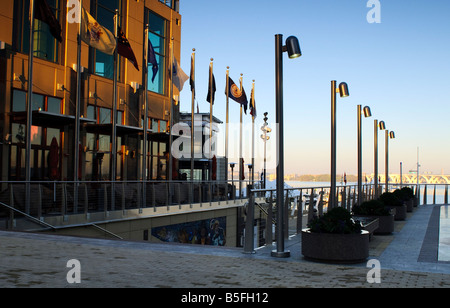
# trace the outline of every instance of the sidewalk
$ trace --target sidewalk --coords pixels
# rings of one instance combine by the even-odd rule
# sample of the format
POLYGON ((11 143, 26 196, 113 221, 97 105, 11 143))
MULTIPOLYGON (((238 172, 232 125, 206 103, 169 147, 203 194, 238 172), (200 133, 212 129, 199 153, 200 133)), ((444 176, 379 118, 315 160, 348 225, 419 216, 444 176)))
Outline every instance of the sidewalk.
POLYGON ((428 287, 433 288, 450 287, 450 262, 438 262, 436 249, 439 233, 434 232, 439 225, 436 215, 440 206, 425 205, 420 207, 411 214, 405 222, 396 222, 396 230, 392 236, 375 236, 371 243, 369 259, 376 258, 381 263, 381 284, 371 284, 367 282, 367 275, 370 269, 365 264, 351 265, 339 265, 316 263, 302 259, 300 248, 300 236, 295 236, 286 241, 285 248, 291 252, 290 258, 281 259, 270 257, 270 251, 276 247, 267 247, 257 250, 255 254, 243 254, 241 248, 208 247, 197 245, 161 244, 127 241, 91 239, 86 238, 0 231, 0 287, 80 287, 84 288, 111 287, 198 288, 236 288, 315 287, 428 287), (67 283, 67 273, 72 269, 66 266, 70 259, 78 259, 81 266, 81 284, 71 284, 67 283))

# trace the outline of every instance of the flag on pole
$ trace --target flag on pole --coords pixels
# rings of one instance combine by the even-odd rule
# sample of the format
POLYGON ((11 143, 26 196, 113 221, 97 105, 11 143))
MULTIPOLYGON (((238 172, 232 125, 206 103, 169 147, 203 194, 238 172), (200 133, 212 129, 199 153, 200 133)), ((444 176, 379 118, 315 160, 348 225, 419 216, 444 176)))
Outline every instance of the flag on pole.
POLYGON ((178 88, 179 91, 181 92, 183 88, 184 84, 189 78, 184 72, 179 65, 178 61, 174 58, 174 61, 172 66, 173 70, 173 85, 178 88))
POLYGON ((229 97, 230 98, 244 106, 244 113, 246 114, 248 102, 244 88, 242 88, 242 92, 239 88, 233 81, 229 76, 228 79, 228 83, 229 87, 227 92, 226 88, 225 95, 228 91, 229 97))
POLYGON ((211 64, 209 67, 209 76, 208 91, 206 101, 210 103, 214 104, 216 88, 215 78, 213 73, 211 71, 211 64), (212 103, 211 100, 211 95, 212 97, 212 103), (211 77, 212 75, 212 79, 211 81, 211 77), (212 88, 212 92, 211 94, 211 90, 212 88))
POLYGON ((253 87, 251 91, 250 106, 250 113, 252 116, 252 117, 256 118, 257 114, 256 108, 256 104, 254 94, 254 89, 253 87))
POLYGON ((116 40, 113 34, 108 30, 102 26, 83 8, 82 12, 81 27, 81 39, 88 45, 106 54, 113 55, 116 47, 116 40))
POLYGON ((192 54, 191 57, 191 65, 190 78, 190 82, 191 92, 193 92, 195 99, 195 75, 194 58, 194 54, 192 54))
POLYGON ((45 23, 49 26, 50 33, 61 43, 62 41, 61 31, 61 26, 52 10, 46 1, 47 0, 36 0, 35 18, 45 23))
POLYGON ((148 41, 148 51, 147 62, 151 64, 152 64, 152 74, 153 72, 152 79, 152 83, 153 83, 155 78, 158 71, 158 64, 156 60, 156 57, 153 46, 152 45, 150 39, 148 41))
POLYGON ((137 61, 134 53, 129 42, 121 28, 122 27, 118 27, 118 40, 117 51, 119 55, 126 58, 133 64, 135 68, 139 71, 139 69, 137 61))

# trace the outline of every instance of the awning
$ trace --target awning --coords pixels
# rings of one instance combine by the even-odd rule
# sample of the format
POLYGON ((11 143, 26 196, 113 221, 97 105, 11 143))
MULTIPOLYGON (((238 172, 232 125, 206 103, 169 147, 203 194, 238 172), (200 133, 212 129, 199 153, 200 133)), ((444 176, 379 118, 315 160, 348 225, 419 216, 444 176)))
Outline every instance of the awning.
MULTIPOLYGON (((54 113, 38 110, 32 111, 32 125, 35 126, 57 128, 61 128, 67 125, 75 125, 75 116, 54 113)), ((27 120, 27 112, 12 112, 11 115, 11 121, 15 123, 25 124, 26 126, 27 120)), ((80 123, 94 122, 94 120, 84 118, 80 118, 80 123)))

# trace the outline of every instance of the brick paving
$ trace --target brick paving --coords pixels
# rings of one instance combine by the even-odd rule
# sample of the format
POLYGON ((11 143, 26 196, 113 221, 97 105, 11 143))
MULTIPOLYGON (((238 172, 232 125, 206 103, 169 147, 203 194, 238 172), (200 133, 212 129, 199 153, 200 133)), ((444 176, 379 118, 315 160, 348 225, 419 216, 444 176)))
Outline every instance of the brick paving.
POLYGON ((385 237, 375 236, 370 246, 370 258, 378 259, 381 265, 380 283, 368 283, 367 276, 370 269, 365 264, 351 265, 323 264, 305 260, 301 257, 299 236, 295 236, 286 242, 286 249, 291 250, 291 257, 282 259, 270 257, 271 246, 258 250, 253 254, 243 254, 241 248, 209 247, 193 245, 159 244, 144 242, 92 239, 52 235, 11 232, 0 231, 0 288, 30 287, 49 288, 116 288, 120 287, 129 288, 288 288, 300 287, 367 288, 395 288, 399 287, 414 288, 450 288, 450 262, 440 262, 432 258, 424 249, 433 249, 429 242, 435 240, 429 228, 433 228, 432 206, 423 206, 410 215, 407 221, 396 223, 396 230, 393 235, 385 237), (67 267, 67 262, 72 259, 80 260, 80 283, 69 284, 66 276, 72 268, 67 267))

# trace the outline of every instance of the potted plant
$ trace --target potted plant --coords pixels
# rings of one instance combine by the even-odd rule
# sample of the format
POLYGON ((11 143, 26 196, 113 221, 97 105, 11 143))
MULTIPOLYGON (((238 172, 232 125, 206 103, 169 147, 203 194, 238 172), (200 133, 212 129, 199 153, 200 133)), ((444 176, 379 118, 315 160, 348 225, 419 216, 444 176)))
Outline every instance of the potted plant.
POLYGON ((414 201, 414 194, 412 189, 408 187, 403 187, 403 188, 395 190, 393 193, 403 202, 405 203, 407 208, 407 212, 411 212, 413 211, 414 201))
POLYGON ((308 224, 308 228, 302 231, 302 253, 305 258, 322 261, 346 263, 353 263, 362 262, 367 259, 369 252, 369 232, 363 230, 360 222, 353 219, 349 211, 341 207, 337 207, 330 210, 322 216, 313 218, 308 224))
POLYGON ((394 215, 391 209, 387 208, 381 201, 377 200, 364 201, 360 206, 354 206, 353 211, 354 216, 361 216, 373 218, 379 218, 379 224, 378 228, 373 232, 376 234, 391 234, 394 230, 394 215))
POLYGON ((379 200, 387 207, 391 209, 395 209, 395 213, 394 218, 396 220, 405 220, 406 218, 406 211, 407 213, 406 205, 392 192, 386 192, 381 195, 380 194, 379 200))

